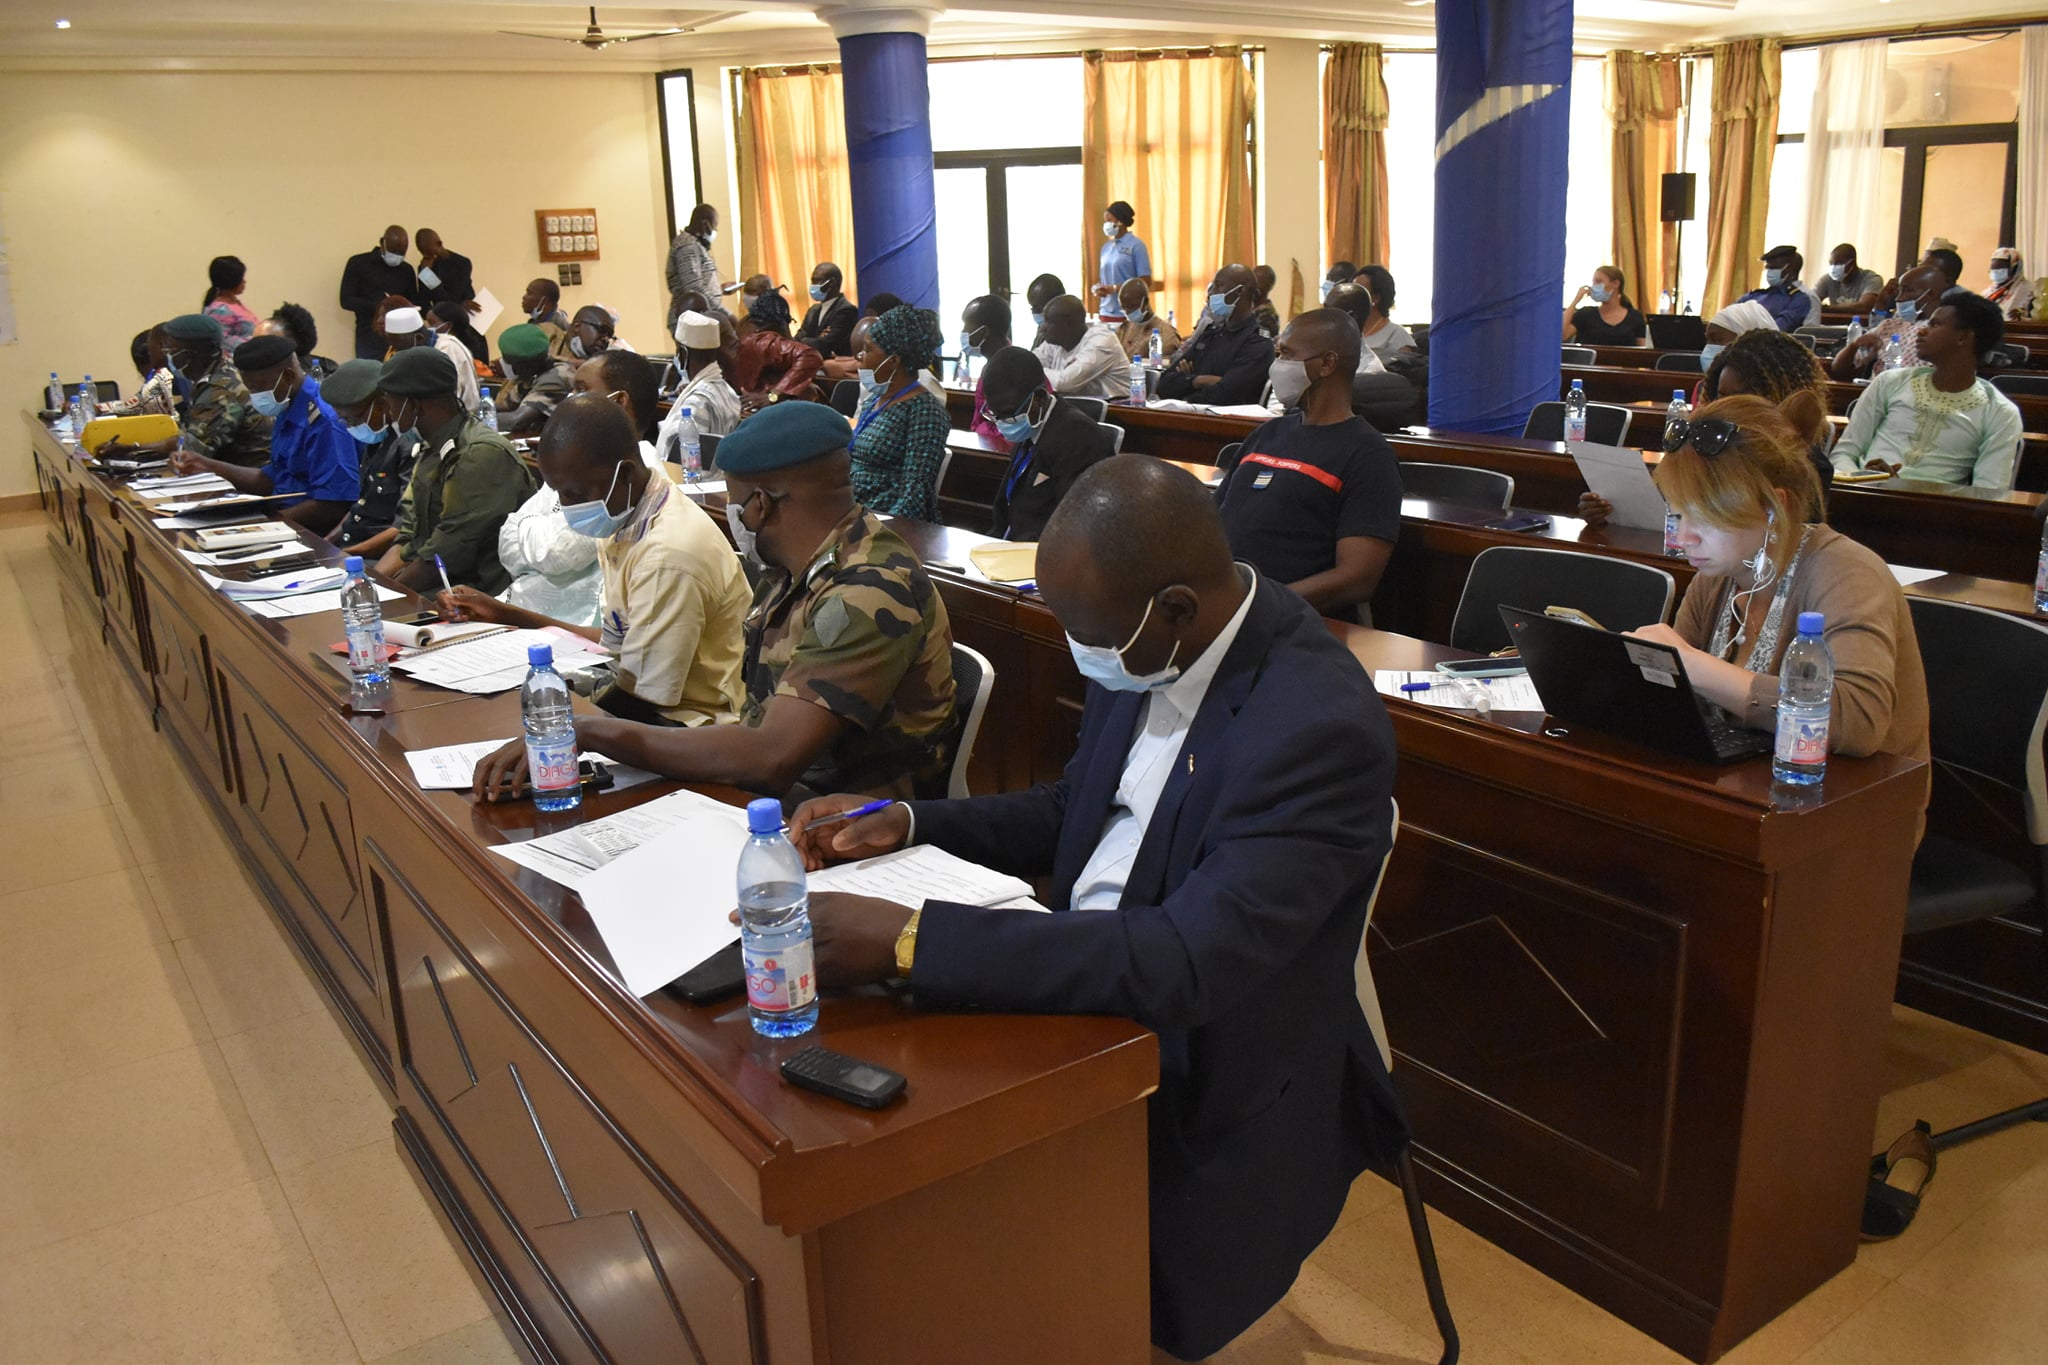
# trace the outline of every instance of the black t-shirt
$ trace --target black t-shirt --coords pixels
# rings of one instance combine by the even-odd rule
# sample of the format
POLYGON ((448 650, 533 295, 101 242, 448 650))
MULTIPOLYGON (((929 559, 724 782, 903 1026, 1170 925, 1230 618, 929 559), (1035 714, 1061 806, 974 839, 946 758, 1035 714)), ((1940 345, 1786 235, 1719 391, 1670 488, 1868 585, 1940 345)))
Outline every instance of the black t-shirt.
POLYGON ((1337 540, 1363 536, 1392 543, 1398 542, 1403 494, 1397 460, 1382 435, 1357 416, 1332 425, 1307 425, 1299 412, 1266 422, 1246 440, 1240 459, 1218 494, 1221 515, 1234 556, 1281 584, 1289 584, 1334 568, 1337 540))
POLYGON ((1646 325, 1642 314, 1633 307, 1628 307, 1623 320, 1618 324, 1610 325, 1602 318, 1600 306, 1586 306, 1576 310, 1573 315, 1575 342, 1569 344, 1631 346, 1639 344, 1645 336, 1646 325))

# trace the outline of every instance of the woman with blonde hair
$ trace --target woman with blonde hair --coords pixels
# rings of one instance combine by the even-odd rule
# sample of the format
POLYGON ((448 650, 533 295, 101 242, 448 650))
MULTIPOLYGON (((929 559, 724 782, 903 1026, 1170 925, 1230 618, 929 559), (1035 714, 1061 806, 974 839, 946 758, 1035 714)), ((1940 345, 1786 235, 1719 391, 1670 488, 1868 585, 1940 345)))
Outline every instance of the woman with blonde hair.
POLYGON ((1623 272, 1614 265, 1603 265, 1593 272, 1591 284, 1581 286, 1565 310, 1562 338, 1564 342, 1591 345, 1646 347, 1650 344, 1644 317, 1627 295, 1623 272), (1589 298, 1590 305, 1581 306, 1589 298))
POLYGON ((1923 669, 1910 616, 1901 588, 1883 561, 1869 549, 1814 520, 1820 490, 1801 425, 1812 396, 1803 392, 1789 400, 1790 414, 1759 397, 1737 396, 1713 402, 1666 434, 1666 452, 1655 476, 1660 491, 1679 516, 1677 544, 1697 571, 1671 626, 1653 625, 1633 633, 1678 648, 1694 690, 1752 729, 1774 730, 1779 668, 1801 612, 1821 612, 1836 671, 1830 750, 1850 757, 1887 752, 1928 757, 1928 703, 1923 669))

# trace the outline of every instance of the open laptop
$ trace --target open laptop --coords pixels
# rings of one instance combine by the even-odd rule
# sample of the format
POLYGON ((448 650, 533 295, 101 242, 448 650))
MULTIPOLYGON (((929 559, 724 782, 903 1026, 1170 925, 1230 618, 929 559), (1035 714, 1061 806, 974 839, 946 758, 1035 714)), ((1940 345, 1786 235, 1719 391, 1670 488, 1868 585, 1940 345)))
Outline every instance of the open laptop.
POLYGON ((1728 763, 1771 752, 1773 736, 1741 726, 1729 713, 1699 698, 1690 685, 1676 648, 1504 605, 1498 609, 1548 713, 1568 722, 1610 732, 1700 762, 1728 763))
POLYGON ((1651 345, 1657 350, 1699 351, 1706 345, 1705 320, 1698 314, 1653 314, 1645 318, 1651 345))

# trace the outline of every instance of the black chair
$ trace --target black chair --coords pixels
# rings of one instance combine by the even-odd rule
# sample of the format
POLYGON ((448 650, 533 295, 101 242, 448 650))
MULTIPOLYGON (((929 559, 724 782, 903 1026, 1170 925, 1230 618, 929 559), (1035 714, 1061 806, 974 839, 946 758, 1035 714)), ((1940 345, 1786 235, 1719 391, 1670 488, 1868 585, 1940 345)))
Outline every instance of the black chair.
POLYGON ((1567 365, 1596 365, 1599 359, 1596 351, 1592 346, 1566 344, 1561 348, 1561 363, 1567 365))
POLYGON ((1672 352, 1659 356, 1654 367, 1656 370, 1689 373, 1702 373, 1705 367, 1700 352, 1672 352))
POLYGON ((2048 374, 2007 372, 1994 375, 1989 379, 1992 385, 2007 394, 2048 395, 2048 374))
POLYGON ((1244 443, 1243 441, 1228 443, 1219 450, 1216 463, 1219 468, 1226 477, 1233 470, 1241 455, 1244 443))
MULTIPOLYGON (((1600 403, 1588 403, 1586 441, 1595 444, 1618 446, 1624 444, 1632 414, 1628 408, 1619 405, 1600 403)), ((1530 440, 1559 441, 1564 440, 1564 405, 1561 401, 1541 402, 1533 409, 1525 425, 1523 437, 1530 440)))
POLYGON ((1391 372, 1355 375, 1352 384, 1352 408, 1354 413, 1383 434, 1399 431, 1420 418, 1418 389, 1407 377, 1391 372))
POLYGON ((1987 351, 1982 358, 1985 369, 2016 368, 2027 366, 2031 357, 2031 349, 2019 342, 2008 340, 1987 351))
POLYGON ((1108 403, 1106 399, 1091 397, 1073 397, 1063 396, 1064 401, 1071 405, 1079 408, 1098 424, 1107 424, 1108 403))
POLYGON ((1489 469, 1439 463, 1402 461, 1398 466, 1404 494, 1411 497, 1438 500, 1469 506, 1506 511, 1512 502, 1515 482, 1511 476, 1489 469))
POLYGON ((842 415, 851 418, 857 410, 860 394, 860 386, 857 380, 839 380, 833 388, 829 400, 829 406, 842 415))
POLYGON ((1672 574, 1654 566, 1586 552, 1519 546, 1494 546, 1475 557, 1452 624, 1449 643, 1458 650, 1489 654, 1513 643, 1497 609, 1504 605, 1540 613, 1551 605, 1577 608, 1609 630, 1630 630, 1666 620, 1675 592, 1672 574))
POLYGON ((704 470, 709 471, 713 469, 715 462, 715 454, 722 437, 716 434, 702 433, 699 438, 701 460, 704 470))
POLYGON ((1097 424, 1112 438, 1112 454, 1121 454, 1121 449, 1126 432, 1126 428, 1119 424, 1104 421, 1097 424))
MULTIPOLYGON (((94 384, 97 402, 114 402, 121 398, 119 384, 114 380, 95 379, 94 384)), ((67 381, 61 381, 67 404, 74 398, 84 379, 80 378, 67 381)), ((35 410, 42 411, 47 400, 47 383, 39 389, 34 405, 35 410)))

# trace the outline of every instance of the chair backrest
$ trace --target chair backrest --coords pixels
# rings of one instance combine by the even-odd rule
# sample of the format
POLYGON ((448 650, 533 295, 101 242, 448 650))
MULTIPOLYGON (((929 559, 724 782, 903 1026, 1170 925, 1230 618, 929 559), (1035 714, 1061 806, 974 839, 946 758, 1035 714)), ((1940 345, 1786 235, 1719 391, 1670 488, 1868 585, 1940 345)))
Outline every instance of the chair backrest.
POLYGON ((1244 442, 1239 441, 1225 444, 1219 451, 1216 462, 1220 470, 1226 475, 1232 470, 1242 454, 1244 442))
POLYGON ((2048 395, 2048 374, 2007 372, 1992 376, 1990 381, 1993 386, 2009 394, 2048 395))
POLYGON ((1990 348, 1981 357, 1983 369, 2006 369, 2025 366, 2031 357, 2030 349, 2022 343, 2006 340, 1996 347, 1990 348))
POLYGON ((1107 419, 1107 400, 1094 397, 1065 397, 1064 401, 1080 409, 1094 421, 1098 423, 1105 423, 1107 419))
POLYGON ((1126 429, 1122 425, 1105 421, 1097 424, 1109 434, 1112 441, 1112 454, 1120 454, 1126 429))
POLYGON ((1449 464, 1402 461, 1398 467, 1404 493, 1408 496, 1445 501, 1475 507, 1507 509, 1512 501, 1515 484, 1513 477, 1494 470, 1449 464))
POLYGON ((1654 368, 1660 371, 1670 371, 1690 373, 1701 373, 1704 369, 1700 352, 1688 351, 1674 351, 1659 356, 1654 368))
POLYGON ((995 678, 995 671, 985 656, 967 646, 955 642, 951 649, 951 663, 956 689, 956 707, 965 717, 949 776, 948 796, 952 799, 964 799, 969 795, 967 772, 995 678))
POLYGON ((1148 366, 1145 370, 1145 378, 1148 401, 1156 397, 1157 393, 1159 378, 1162 371, 1148 366))
POLYGON ((1398 801, 1390 802, 1392 809, 1387 856, 1383 860, 1375 880, 1368 902, 1365 921, 1354 967, 1355 992, 1384 1065, 1390 1070, 1393 1060, 1381 1008, 1371 974, 1368 956, 1372 918, 1385 873, 1400 826, 1398 801))
POLYGON ((852 417, 857 410, 860 394, 860 387, 857 380, 839 380, 832 389, 828 405, 843 416, 852 417))
POLYGON ((953 448, 949 445, 944 452, 933 487, 933 521, 943 523, 943 517, 937 505, 939 498, 943 495, 955 452, 953 448))
POLYGON ((2030 840, 2037 846, 2048 845, 2048 787, 2044 787, 2043 733, 2048 726, 2048 627, 2002 611, 1930 598, 1907 598, 1925 670, 1930 712, 1930 753, 1935 762, 1972 772, 2018 792, 2024 800, 2030 840))
POLYGON ((1794 333, 1794 340, 1798 342, 1811 352, 1817 351, 1817 340, 1813 335, 1794 333))
MULTIPOLYGON (((97 402, 116 402, 121 397, 118 381, 97 378, 94 383, 97 402)), ((83 382, 83 378, 61 381, 68 405, 83 382)), ((35 410, 42 410, 47 399, 47 381, 37 389, 37 396, 33 406, 35 410)))
POLYGON ((1596 351, 1592 346, 1570 345, 1563 345, 1561 356, 1561 363, 1575 365, 1592 365, 1597 363, 1598 356, 1596 351))
POLYGON ((1475 557, 1452 624, 1449 644, 1460 650, 1487 654, 1513 643, 1497 609, 1503 604, 1538 613, 1553 605, 1577 608, 1609 630, 1625 631, 1666 620, 1676 591, 1673 576, 1663 569, 1633 561, 1578 551, 1520 546, 1494 546, 1475 557))
POLYGON ((699 450, 703 468, 707 471, 712 470, 715 464, 716 451, 722 438, 719 434, 701 433, 699 437, 699 450))
MULTIPOLYGON (((1587 441, 1597 444, 1616 446, 1624 444, 1632 414, 1626 406, 1602 403, 1589 403, 1587 415, 1587 441)), ((1564 404, 1560 401, 1548 401, 1536 405, 1525 424, 1523 437, 1530 440, 1561 441, 1564 435, 1564 404)))

